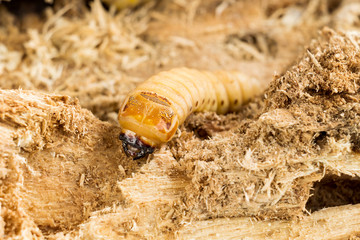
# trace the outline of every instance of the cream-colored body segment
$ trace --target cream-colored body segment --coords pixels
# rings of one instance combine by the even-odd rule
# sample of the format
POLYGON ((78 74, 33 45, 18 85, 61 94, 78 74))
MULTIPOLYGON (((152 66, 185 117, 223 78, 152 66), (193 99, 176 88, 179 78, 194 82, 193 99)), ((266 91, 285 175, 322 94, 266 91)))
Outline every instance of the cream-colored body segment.
POLYGON ((183 123, 188 116, 193 112, 200 111, 213 111, 221 114, 238 111, 244 103, 248 102, 249 99, 260 93, 261 89, 257 79, 253 79, 239 72, 233 71, 215 71, 217 72, 203 71, 186 68, 176 68, 169 71, 165 71, 153 76, 139 85, 136 89, 129 93, 119 112, 119 122, 125 133, 131 133, 137 138, 148 145, 153 147, 163 142, 169 141, 175 133, 178 126, 183 123))
MULTIPOLYGON (((202 111, 212 111, 221 114, 238 111, 244 103, 248 102, 249 100, 260 92, 260 85, 257 79, 252 79, 241 72, 231 71, 218 71, 214 72, 206 71, 202 71, 186 68, 178 68, 157 74, 160 78, 151 78, 147 81, 150 83, 157 83, 161 81, 163 85, 166 85, 174 89, 181 90, 182 97, 184 100, 174 104, 184 105, 185 103, 189 106, 185 109, 189 110, 184 115, 179 117, 180 123, 181 124, 191 112, 202 111)), ((138 88, 142 88, 140 84, 138 88)))

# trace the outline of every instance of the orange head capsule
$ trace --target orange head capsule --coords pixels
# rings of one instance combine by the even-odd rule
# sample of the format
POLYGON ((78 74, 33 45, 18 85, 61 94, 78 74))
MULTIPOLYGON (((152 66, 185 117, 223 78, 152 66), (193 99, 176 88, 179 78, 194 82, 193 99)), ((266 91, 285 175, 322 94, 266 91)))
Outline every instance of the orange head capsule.
POLYGON ((154 148, 161 143, 169 141, 175 133, 178 127, 179 121, 177 115, 173 111, 171 102, 167 98, 160 96, 153 92, 135 91, 134 93, 130 94, 121 107, 118 118, 122 131, 119 138, 123 141, 122 145, 126 154, 136 159, 141 158, 154 151, 154 148))

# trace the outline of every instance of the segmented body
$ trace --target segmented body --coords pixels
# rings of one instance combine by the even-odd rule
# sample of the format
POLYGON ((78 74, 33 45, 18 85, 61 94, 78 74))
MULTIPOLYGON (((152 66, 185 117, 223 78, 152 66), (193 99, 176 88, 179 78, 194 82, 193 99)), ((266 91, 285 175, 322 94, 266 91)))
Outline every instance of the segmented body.
POLYGON ((188 116, 193 112, 198 111, 213 111, 221 114, 238 111, 243 104, 260 92, 260 85, 257 79, 252 79, 240 72, 234 71, 215 71, 217 72, 203 71, 186 68, 176 68, 169 71, 165 71, 153 76, 141 84, 134 90, 128 94, 119 112, 118 119, 122 129, 122 134, 120 135, 125 151, 136 159, 152 152, 153 148, 162 143, 169 141, 174 135, 179 125, 183 123, 188 116))
POLYGON ((101 0, 104 2, 111 5, 114 5, 118 10, 122 10, 126 8, 131 8, 139 5, 140 4, 151 1, 149 0, 101 0))

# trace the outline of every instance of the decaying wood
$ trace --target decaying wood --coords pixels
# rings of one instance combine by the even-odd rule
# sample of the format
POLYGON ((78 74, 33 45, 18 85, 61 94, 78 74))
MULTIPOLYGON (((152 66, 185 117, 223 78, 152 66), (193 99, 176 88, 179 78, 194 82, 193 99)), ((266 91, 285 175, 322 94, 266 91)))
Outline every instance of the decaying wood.
MULTIPOLYGON (((238 235, 244 234, 253 238, 266 236, 283 238, 299 236, 300 240, 304 236, 316 238, 317 234, 322 234, 321 229, 328 227, 332 228, 336 222, 355 212, 359 208, 349 207, 340 207, 318 212, 299 220, 257 221, 253 218, 235 218, 228 220, 220 218, 213 221, 200 221, 204 216, 194 216, 194 212, 190 213, 191 218, 187 217, 187 211, 194 208, 189 203, 191 196, 188 191, 193 188, 194 181, 183 167, 184 160, 176 161, 167 146, 152 156, 151 161, 143 166, 130 178, 126 178, 136 169, 135 162, 124 157, 117 136, 119 129, 113 125, 99 121, 89 112, 80 108, 76 101, 64 96, 42 94, 26 91, 1 90, 1 120, 3 131, 1 147, 3 152, 2 180, 10 190, 2 191, 2 199, 9 199, 2 204, 2 220, 8 220, 2 231, 6 234, 14 234, 13 229, 21 225, 22 236, 42 237, 38 227, 69 229, 83 219, 90 217, 80 228, 78 232, 69 233, 66 237, 70 236, 91 239, 129 237, 161 238, 175 237, 180 238, 203 237, 218 232, 218 237, 224 236, 216 227, 224 228, 225 221, 227 232, 238 235), (247 228, 251 224, 264 230, 253 235, 248 232, 240 232, 238 224, 247 228), (101 208, 94 204, 100 202, 102 195, 116 204, 109 208, 101 208), (304 235, 315 222, 320 222, 312 232, 315 235, 304 235), (9 216, 16 216, 9 222, 9 216), (121 192, 116 192, 115 185, 121 192), (120 198, 123 204, 118 205, 120 198), (205 224, 207 231, 202 230, 205 224), (335 218, 330 222, 329 217, 335 218)), ((337 143, 332 141, 334 153, 316 157, 296 159, 303 162, 316 162, 327 166, 331 172, 340 172, 351 176, 358 175, 359 157, 351 152, 350 143, 337 143)), ((302 178, 309 183, 319 180, 326 171, 318 167, 294 174, 295 178, 302 178), (318 175, 311 174, 320 170, 318 175)), ((347 228, 343 228, 341 232, 334 232, 335 237, 348 236, 356 232, 357 222, 347 228)), ((239 168, 237 174, 233 169, 225 171, 225 176, 233 181, 242 174, 239 168)), ((226 206, 217 210, 232 215, 236 208, 230 209, 226 206)), ((274 207, 280 210, 291 205, 281 205, 276 201, 274 207)), ((215 179, 222 176, 214 172, 211 178, 215 179)), ((51 238, 62 238, 62 234, 54 234, 51 238)), ((254 209, 248 207, 247 214, 251 215, 254 209)), ((111 206, 110 202, 103 202, 104 206, 111 206)), ((284 127, 281 122, 277 127, 284 127)), ((213 152, 213 157, 220 153, 213 152)), ((268 113, 265 119, 270 119, 268 113)), ((186 137, 182 134, 179 139, 186 137)))
MULTIPOLYGON (((68 5, 56 12, 52 9, 44 10, 44 19, 31 15, 19 19, 0 5, 0 145, 0 236, 9 239, 148 239, 230 238, 333 239, 359 236, 359 205, 337 206, 350 203, 342 200, 332 208, 316 211, 317 206, 309 207, 312 190, 326 178, 334 178, 354 202, 358 204, 356 191, 342 183, 350 178, 357 186, 360 175, 360 110, 359 103, 360 35, 355 31, 342 33, 343 29, 357 30, 359 2, 350 0, 336 1, 303 0, 263 1, 202 1, 176 0, 144 5, 137 9, 118 12, 104 9, 99 1, 94 1, 79 17, 66 15, 72 8, 68 5), (251 102, 239 112, 224 116, 206 113, 192 115, 180 129, 173 140, 147 159, 133 161, 124 155, 118 137, 120 130, 114 119, 124 95, 140 81, 162 70, 182 66, 211 70, 226 69, 244 71, 268 84, 275 72, 277 73, 264 95, 251 102), (322 26, 331 26, 339 32, 325 28, 317 35, 322 26), (4 90, 18 88, 31 90, 4 90), (39 93, 39 90, 56 93, 39 93)), ((318 198, 326 199, 338 193, 331 190, 318 198)))
POLYGON ((122 193, 126 203, 122 206, 111 209, 110 213, 98 212, 94 214, 94 217, 80 227, 80 232, 87 239, 98 239, 111 237, 113 239, 124 237, 134 239, 141 237, 152 239, 160 238, 165 239, 174 237, 174 232, 181 223, 181 212, 179 212, 179 204, 185 188, 190 183, 188 178, 175 170, 178 165, 175 159, 171 156, 170 152, 163 149, 160 153, 156 153, 153 160, 149 164, 145 165, 132 177, 118 183, 118 186, 122 193))
POLYGON ((7 237, 15 236, 20 231, 28 232, 20 235, 29 234, 28 225, 32 226, 31 230, 35 236, 41 235, 38 228, 71 229, 76 224, 81 222, 95 210, 119 200, 121 196, 116 187, 116 182, 129 175, 131 170, 137 168, 133 161, 125 161, 117 137, 119 129, 95 118, 89 111, 81 109, 77 102, 67 96, 49 95, 26 91, 12 91, 0 90, 0 120, 2 133, 0 146, 1 152, 1 174, 2 186, 0 195, 3 200, 1 216, 6 223, 2 230, 7 237), (128 171, 115 171, 120 166, 128 171), (13 231, 19 227, 19 231, 13 231), (82 183, 78 182, 82 179, 82 183))
POLYGON ((360 217, 360 204, 355 205, 349 205, 333 208, 324 209, 303 218, 289 221, 260 221, 253 218, 245 218, 219 219, 196 222, 182 228, 177 234, 178 239, 285 239, 348 239, 351 235, 359 234, 360 217))

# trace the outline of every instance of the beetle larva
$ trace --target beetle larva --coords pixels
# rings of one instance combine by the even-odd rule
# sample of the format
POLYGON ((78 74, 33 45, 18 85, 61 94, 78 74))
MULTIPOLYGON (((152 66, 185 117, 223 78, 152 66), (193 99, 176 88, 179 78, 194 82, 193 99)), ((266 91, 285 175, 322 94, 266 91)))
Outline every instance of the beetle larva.
POLYGON ((239 72, 233 71, 218 71, 214 72, 206 71, 202 71, 186 68, 176 68, 169 71, 161 72, 142 83, 134 90, 129 93, 121 107, 119 113, 118 118, 122 131, 119 138, 122 142, 125 153, 135 159, 141 158, 154 151, 154 148, 162 143, 169 141, 174 135, 179 125, 183 123, 189 114, 196 111, 213 111, 221 114, 238 111, 243 104, 260 92, 260 83, 255 79, 251 79, 247 76, 239 72))
POLYGON ((113 5, 119 10, 121 10, 127 8, 131 8, 137 6, 142 3, 144 3, 149 1, 151 0, 101 0, 104 2, 108 4, 113 5))

